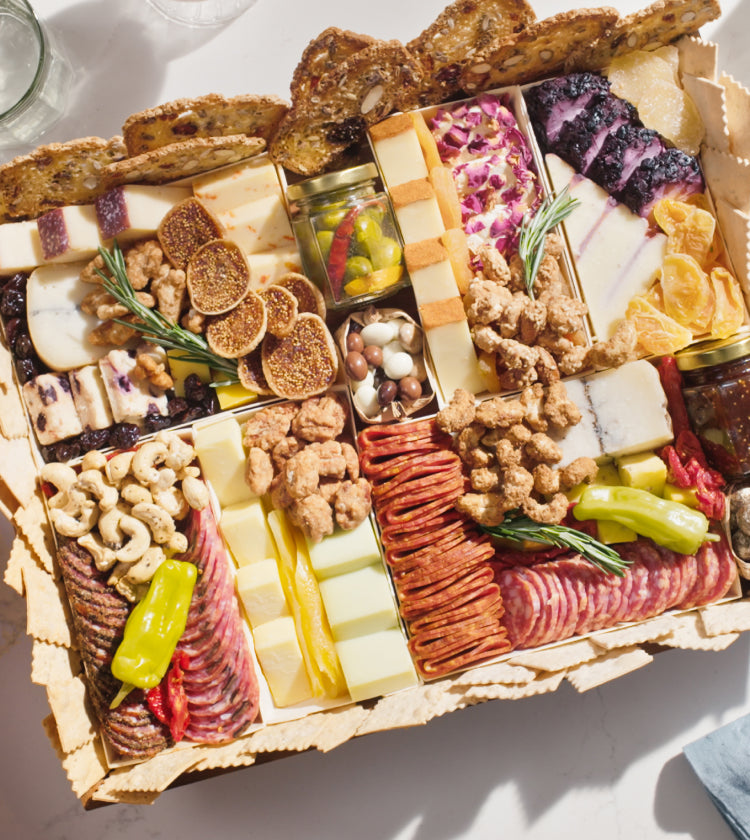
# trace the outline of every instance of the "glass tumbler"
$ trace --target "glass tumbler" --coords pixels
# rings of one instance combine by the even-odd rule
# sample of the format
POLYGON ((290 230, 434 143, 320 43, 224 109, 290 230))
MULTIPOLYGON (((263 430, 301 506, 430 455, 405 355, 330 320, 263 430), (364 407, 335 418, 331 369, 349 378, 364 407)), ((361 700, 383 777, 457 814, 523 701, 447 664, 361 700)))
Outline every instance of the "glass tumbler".
POLYGON ((167 18, 172 21, 195 27, 206 26, 215 26, 230 21, 252 6, 257 0, 148 0, 149 4, 167 18))

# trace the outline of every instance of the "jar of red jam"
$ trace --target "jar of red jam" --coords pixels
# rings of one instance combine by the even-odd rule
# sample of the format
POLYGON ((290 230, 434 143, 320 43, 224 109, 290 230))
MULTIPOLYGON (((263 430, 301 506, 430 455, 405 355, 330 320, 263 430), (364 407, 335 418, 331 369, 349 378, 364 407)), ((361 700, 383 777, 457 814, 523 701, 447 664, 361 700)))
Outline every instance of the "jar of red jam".
POLYGON ((304 271, 323 291, 329 308, 337 309, 374 300, 393 293, 404 286, 407 281, 403 259, 403 248, 388 197, 384 192, 376 190, 377 169, 373 162, 294 183, 287 188, 293 228, 299 249, 304 271))
POLYGON ((683 394, 693 431, 699 437, 711 465, 727 478, 736 479, 750 474, 750 333, 745 332, 729 339, 702 343, 677 354, 676 360, 683 377, 683 394))

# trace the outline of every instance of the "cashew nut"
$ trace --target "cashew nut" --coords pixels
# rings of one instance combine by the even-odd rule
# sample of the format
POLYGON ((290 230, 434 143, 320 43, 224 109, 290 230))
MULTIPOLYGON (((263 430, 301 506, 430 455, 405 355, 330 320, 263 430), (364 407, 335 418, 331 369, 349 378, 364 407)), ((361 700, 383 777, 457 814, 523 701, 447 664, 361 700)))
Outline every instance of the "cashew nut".
POLYGON ((41 472, 41 479, 46 482, 56 487, 57 493, 48 500, 48 504, 52 508, 64 507, 68 502, 68 492, 77 481, 78 476, 75 470, 71 467, 65 464, 57 462, 53 462, 43 465, 41 472))
POLYGON ((92 470, 103 470, 107 463, 107 457, 99 450, 91 450, 84 455, 82 459, 81 466, 83 471, 92 470))
POLYGON ((98 525, 98 529, 105 546, 115 551, 121 548, 123 544, 123 533, 120 527, 120 522, 123 516, 127 515, 127 509, 123 506, 118 504, 116 507, 102 514, 99 519, 98 525))
POLYGON ((81 505, 77 505, 74 513, 65 508, 55 508, 50 511, 50 515, 53 526, 58 533, 64 536, 75 538, 81 537, 89 532, 97 522, 99 515, 99 507, 91 500, 86 500, 81 505))
POLYGON ((167 512, 157 505, 152 503, 138 503, 131 508, 131 515, 142 522, 146 523, 150 529, 153 536, 154 541, 159 544, 167 543, 175 532, 175 522, 167 512))
POLYGON ((176 475, 178 480, 184 481, 185 478, 190 477, 198 478, 200 475, 200 471, 199 467, 195 466, 187 466, 177 471, 176 475))
POLYGON ((132 584, 140 584, 149 582, 157 568, 166 560, 166 555, 163 549, 159 546, 151 546, 146 551, 141 558, 131 565, 123 564, 124 571, 124 575, 132 584))
POLYGON ((141 521, 133 516, 125 514, 120 517, 119 527, 123 534, 130 538, 115 552, 117 561, 127 563, 132 563, 142 557, 151 544, 151 534, 148 527, 141 521))
POLYGON ((99 500, 99 506, 103 512, 110 510, 116 506, 119 496, 117 489, 105 483, 103 473, 95 469, 81 471, 75 486, 89 493, 99 500))
POLYGON ((127 451, 115 455, 107 461, 105 468, 105 474, 110 484, 117 487, 128 474, 130 470, 132 461, 135 453, 127 451))
POLYGON ((127 481, 126 479, 120 487, 120 494, 122 499, 132 505, 142 502, 153 502, 152 493, 145 487, 133 480, 127 481))
POLYGON ((177 476, 174 470, 168 467, 164 467, 157 471, 158 472, 158 476, 156 480, 150 483, 150 490, 154 493, 167 489, 175 484, 177 476))
POLYGON ((167 549, 178 554, 181 554, 188 550, 188 540, 185 534, 176 530, 165 545, 167 549))
POLYGON ((207 506, 209 502, 209 494, 208 489, 204 482, 196 477, 188 476, 182 480, 182 491, 187 502, 190 507, 196 510, 201 510, 207 506))
POLYGON ((156 464, 163 463, 168 453, 168 448, 166 444, 161 441, 153 440, 142 445, 136 452, 132 459, 131 468, 132 472, 135 476, 142 484, 147 485, 155 483, 159 480, 159 472, 156 468, 156 464))
POLYGON ((184 518, 190 510, 190 506, 187 501, 182 491, 176 486, 172 486, 162 490, 155 490, 153 494, 153 501, 170 515, 173 519, 180 520, 184 518))
POLYGON ((78 538, 77 542, 83 548, 89 551, 93 558, 97 569, 104 571, 109 569, 115 564, 116 560, 115 552, 98 540, 94 534, 90 532, 78 538))
POLYGON ((179 435, 162 431, 157 434, 156 440, 165 443, 168 448, 168 454, 165 459, 165 465, 177 472, 186 467, 195 459, 195 450, 191 445, 182 439, 179 435))

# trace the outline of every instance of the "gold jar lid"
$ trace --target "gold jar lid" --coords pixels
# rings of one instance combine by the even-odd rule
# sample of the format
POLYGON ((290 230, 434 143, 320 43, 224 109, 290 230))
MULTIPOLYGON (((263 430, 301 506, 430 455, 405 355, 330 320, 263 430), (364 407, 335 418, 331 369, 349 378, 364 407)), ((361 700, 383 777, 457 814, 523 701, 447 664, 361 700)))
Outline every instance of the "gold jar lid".
POLYGON ((289 186, 287 190, 287 198, 292 202, 344 188, 351 187, 362 182, 375 179, 379 173, 374 163, 367 163, 347 169, 329 173, 305 180, 289 186))
POLYGON ((750 330, 747 328, 727 339, 701 342, 687 349, 678 352, 675 356, 678 368, 682 371, 690 371, 735 361, 746 356, 750 355, 750 330))

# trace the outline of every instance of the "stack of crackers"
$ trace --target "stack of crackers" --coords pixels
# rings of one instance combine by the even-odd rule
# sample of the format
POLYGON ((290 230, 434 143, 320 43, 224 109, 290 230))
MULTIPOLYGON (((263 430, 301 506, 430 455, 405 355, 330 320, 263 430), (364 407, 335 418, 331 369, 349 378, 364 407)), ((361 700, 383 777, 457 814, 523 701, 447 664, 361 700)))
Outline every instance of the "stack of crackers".
MULTIPOLYGON (((456 0, 418 37, 407 45, 329 28, 307 47, 292 81, 291 105, 274 96, 207 97, 177 101, 128 117, 121 137, 84 139, 47 145, 0 168, 0 221, 33 218, 58 205, 88 203, 115 184, 171 182, 269 150, 271 158, 294 173, 313 174, 332 167, 350 145, 360 140, 366 128, 392 111, 433 104, 500 85, 522 83, 568 70, 603 67, 614 54, 679 41, 682 77, 708 128, 702 160, 729 251, 746 294, 750 294, 750 92, 730 77, 717 74, 717 48, 693 36, 701 25, 720 14, 716 0, 661 0, 640 13, 622 18, 612 9, 581 10, 538 21, 526 0, 456 0)), ((278 753, 311 749, 329 750, 358 735, 419 724, 459 708, 492 699, 516 699, 556 690, 565 679, 582 692, 648 664, 659 647, 722 650, 750 628, 750 600, 737 600, 681 614, 665 615, 634 626, 616 628, 542 650, 511 653, 504 660, 360 705, 353 704, 290 721, 256 726, 241 738, 221 746, 181 745, 140 764, 109 767, 86 696, 86 688, 55 556, 54 542, 37 476, 42 463, 32 438, 7 347, 0 346, 0 510, 16 529, 4 581, 27 600, 27 631, 33 640, 32 681, 46 688, 51 712, 43 723, 75 792, 83 802, 150 802, 184 774, 247 766, 278 753)))

